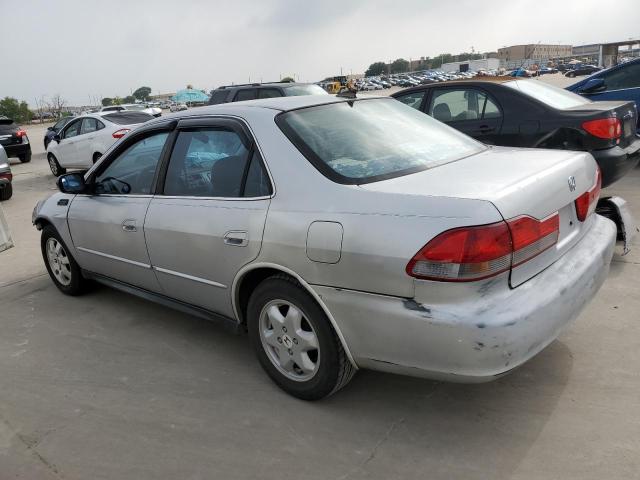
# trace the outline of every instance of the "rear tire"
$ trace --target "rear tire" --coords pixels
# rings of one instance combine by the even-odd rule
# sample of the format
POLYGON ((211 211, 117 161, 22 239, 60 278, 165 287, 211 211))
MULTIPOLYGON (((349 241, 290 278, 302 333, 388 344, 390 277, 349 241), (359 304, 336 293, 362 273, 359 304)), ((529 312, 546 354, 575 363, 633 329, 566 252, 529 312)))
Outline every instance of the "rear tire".
POLYGON ((28 153, 21 155, 18 157, 21 163, 29 163, 31 160, 32 155, 30 151, 29 153, 28 153))
POLYGON ((60 165, 55 156, 51 153, 49 153, 47 157, 50 168, 54 176, 58 177, 63 174, 66 173, 66 169, 60 166, 60 165))
POLYGON ((66 246, 56 230, 50 224, 43 228, 41 236, 41 250, 44 262, 51 279, 59 290, 66 295, 76 296, 85 292, 89 281, 83 277, 80 268, 66 246))
POLYGON ((287 393, 304 400, 318 400, 335 393, 350 381, 356 370, 348 358, 336 333, 321 307, 316 302, 294 279, 285 275, 276 275, 265 280, 256 287, 249 300, 247 311, 248 332, 251 343, 262 367, 274 382, 287 393))
POLYGON ((4 187, 4 188, 0 190, 0 201, 4 201, 10 199, 12 196, 13 191, 12 190, 12 184, 9 183, 9 184, 4 187))

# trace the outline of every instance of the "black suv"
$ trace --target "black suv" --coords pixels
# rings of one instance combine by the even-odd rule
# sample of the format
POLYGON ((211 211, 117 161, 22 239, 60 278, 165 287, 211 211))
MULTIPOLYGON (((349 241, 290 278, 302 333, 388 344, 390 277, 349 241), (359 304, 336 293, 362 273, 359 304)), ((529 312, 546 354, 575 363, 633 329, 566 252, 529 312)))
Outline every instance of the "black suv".
POLYGON ((0 143, 6 152, 8 157, 17 157, 23 163, 31 162, 31 156, 32 156, 30 144, 26 131, 21 128, 11 119, 4 116, 0 116, 0 143))
POLYGON ((288 96, 319 95, 327 95, 327 92, 319 86, 314 84, 310 84, 289 82, 273 82, 271 83, 259 83, 236 85, 222 86, 210 92, 210 97, 209 104, 212 105, 240 101, 288 96))

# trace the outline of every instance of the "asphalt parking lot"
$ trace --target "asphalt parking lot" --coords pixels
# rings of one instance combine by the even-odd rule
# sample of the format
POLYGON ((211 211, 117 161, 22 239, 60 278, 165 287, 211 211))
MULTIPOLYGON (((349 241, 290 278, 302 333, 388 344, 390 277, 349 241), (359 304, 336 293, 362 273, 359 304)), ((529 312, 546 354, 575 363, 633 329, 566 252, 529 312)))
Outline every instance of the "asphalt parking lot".
MULTIPOLYGON (((347 388, 327 400, 314 403, 302 402, 281 392, 261 370, 244 336, 234 336, 218 326, 100 286, 81 298, 62 296, 49 279, 40 255, 39 234, 31 225, 31 211, 36 201, 57 190, 42 149, 43 125, 26 128, 33 145, 33 161, 26 165, 13 161, 14 197, 2 205, 17 247, 0 255, 0 479, 209 479, 213 478, 408 479, 636 479, 640 470, 640 294, 640 236, 635 238, 633 251, 622 258, 619 246, 607 282, 576 322, 536 358, 506 377, 485 385, 460 385, 361 371, 347 388)), ((624 197, 640 221, 639 168, 604 192, 624 197)))

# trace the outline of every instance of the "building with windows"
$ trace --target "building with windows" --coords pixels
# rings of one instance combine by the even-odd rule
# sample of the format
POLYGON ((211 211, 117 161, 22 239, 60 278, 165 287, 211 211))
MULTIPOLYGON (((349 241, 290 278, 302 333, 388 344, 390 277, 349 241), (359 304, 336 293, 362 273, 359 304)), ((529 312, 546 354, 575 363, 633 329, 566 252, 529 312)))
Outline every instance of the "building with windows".
POLYGON ((550 59, 568 57, 572 55, 572 45, 544 44, 524 44, 522 45, 515 45, 498 49, 498 56, 502 66, 509 66, 514 63, 526 61, 531 61, 534 63, 546 62, 550 59))

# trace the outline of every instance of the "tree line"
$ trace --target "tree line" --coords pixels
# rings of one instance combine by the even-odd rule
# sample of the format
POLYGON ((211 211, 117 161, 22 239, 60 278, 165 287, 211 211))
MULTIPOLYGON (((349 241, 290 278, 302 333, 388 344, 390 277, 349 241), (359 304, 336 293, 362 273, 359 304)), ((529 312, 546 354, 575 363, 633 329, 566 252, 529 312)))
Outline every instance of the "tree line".
POLYGON ((134 103, 138 100, 143 102, 148 101, 152 90, 151 88, 146 86, 142 86, 137 89, 130 95, 126 96, 122 98, 118 96, 114 97, 108 97, 102 98, 101 102, 103 106, 107 106, 125 104, 129 104, 134 103))
POLYGON ((371 64, 365 72, 365 76, 376 76, 384 74, 405 73, 411 71, 433 69, 440 68, 442 64, 457 61, 461 61, 474 60, 492 56, 497 56, 497 52, 488 52, 483 54, 472 52, 464 52, 456 55, 445 53, 432 57, 422 57, 421 59, 410 62, 403 58, 399 58, 389 63, 378 61, 371 64))

